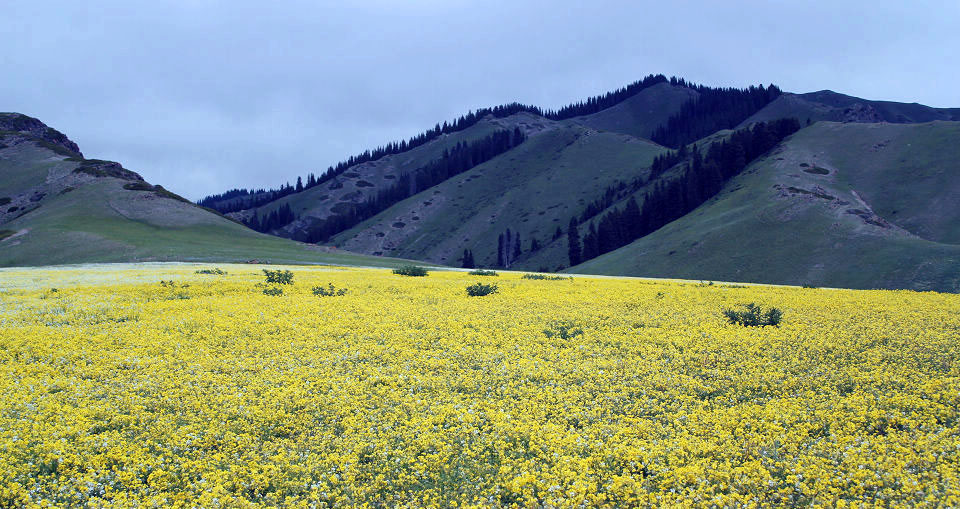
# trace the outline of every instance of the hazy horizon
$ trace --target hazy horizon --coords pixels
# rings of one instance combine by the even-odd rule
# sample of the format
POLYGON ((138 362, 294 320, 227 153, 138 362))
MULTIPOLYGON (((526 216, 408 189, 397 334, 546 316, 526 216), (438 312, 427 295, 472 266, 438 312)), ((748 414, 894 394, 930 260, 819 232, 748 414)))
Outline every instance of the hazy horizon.
POLYGON ((730 7, 696 1, 647 6, 618 1, 600 6, 568 2, 492 3, 423 1, 402 5, 374 1, 360 6, 293 1, 268 5, 250 2, 179 2, 132 6, 115 0, 93 7, 58 1, 7 5, 0 32, 14 47, 0 58, 11 79, 0 81, 1 111, 15 111, 39 118, 77 142, 87 157, 116 160, 147 178, 191 199, 237 187, 270 187, 325 168, 363 150, 408 137, 473 109, 517 101, 552 109, 624 86, 646 75, 660 73, 711 86, 743 86, 774 83, 786 91, 801 93, 827 89, 868 99, 921 103, 937 107, 960 107, 959 69, 948 65, 960 39, 955 30, 960 4, 944 2, 922 2, 906 5, 862 2, 786 4, 749 2, 730 7))

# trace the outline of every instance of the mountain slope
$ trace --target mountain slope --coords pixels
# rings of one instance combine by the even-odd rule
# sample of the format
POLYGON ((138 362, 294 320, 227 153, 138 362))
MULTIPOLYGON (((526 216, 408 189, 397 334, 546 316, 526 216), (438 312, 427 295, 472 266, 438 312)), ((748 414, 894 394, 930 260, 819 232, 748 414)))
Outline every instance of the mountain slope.
POLYGON ((780 118, 793 117, 805 122, 809 119, 813 122, 822 120, 844 122, 862 122, 921 123, 939 120, 955 121, 960 120, 960 108, 934 108, 914 103, 902 103, 886 101, 872 101, 825 90, 803 94, 783 94, 759 111, 745 120, 740 126, 745 126, 760 121, 768 121, 780 118))
POLYGON ((550 240, 558 227, 565 229, 570 218, 611 185, 644 176, 653 158, 665 150, 660 146, 628 135, 598 131, 572 123, 536 135, 514 149, 441 184, 411 197, 332 239, 332 243, 348 250, 421 259, 439 263, 456 264, 465 249, 471 249, 478 264, 492 266, 497 264, 498 237, 508 229, 520 234, 523 251, 528 251, 532 237, 543 243, 550 240))
MULTIPOLYGON (((419 182, 404 192, 399 184, 405 175, 414 182, 427 173, 448 178, 450 171, 424 168, 439 165, 458 173, 491 157, 491 153, 511 149, 498 142, 486 142, 481 139, 501 129, 512 131, 518 128, 527 138, 559 127, 575 125, 588 129, 645 138, 655 131, 676 138, 689 117, 704 125, 704 136, 713 132, 705 127, 729 128, 768 103, 781 93, 777 87, 713 88, 659 75, 651 75, 625 87, 552 111, 516 103, 478 110, 411 138, 409 144, 392 143, 350 158, 347 162, 332 166, 321 176, 308 175, 303 186, 282 185, 275 189, 254 191, 238 189, 207 197, 200 202, 242 221, 256 230, 305 241, 323 241, 416 191, 423 189, 419 182), (474 154, 484 154, 479 161, 461 157, 465 150, 448 156, 446 152, 461 143, 474 145, 467 150, 474 154)), ((439 183, 432 177, 427 185, 439 183)))
POLYGON ((137 174, 113 162, 83 159, 74 143, 61 134, 28 117, 5 113, 0 121, 6 129, 0 135, 0 265, 38 265, 89 262, 141 261, 244 261, 254 259, 273 262, 336 263, 363 265, 392 265, 398 261, 337 252, 256 233, 235 222, 199 207, 157 186, 150 185, 137 174), (25 127, 24 132, 10 130, 25 127))
POLYGON ((876 124, 820 122, 797 133, 728 184, 720 194, 686 216, 633 243, 572 268, 570 272, 869 288, 878 287, 960 292, 960 204, 955 198, 960 195, 960 143, 960 122, 937 122, 925 124, 876 124))
POLYGON ((692 88, 665 83, 661 83, 645 89, 616 105, 592 114, 574 118, 570 121, 599 130, 623 133, 642 138, 649 138, 654 130, 669 119, 671 115, 677 113, 685 102, 696 98, 699 94, 692 88))
POLYGON ((352 166, 349 170, 325 183, 273 201, 261 206, 228 215, 241 220, 248 220, 254 215, 264 217, 288 204, 298 219, 274 232, 287 237, 295 237, 297 233, 309 227, 314 221, 325 219, 335 214, 342 213, 372 197, 385 188, 394 185, 400 177, 442 157, 444 151, 451 149, 459 143, 472 143, 501 130, 517 127, 529 134, 555 128, 554 122, 528 113, 521 113, 503 119, 487 118, 464 130, 444 135, 424 145, 399 154, 389 155, 376 160, 352 166))

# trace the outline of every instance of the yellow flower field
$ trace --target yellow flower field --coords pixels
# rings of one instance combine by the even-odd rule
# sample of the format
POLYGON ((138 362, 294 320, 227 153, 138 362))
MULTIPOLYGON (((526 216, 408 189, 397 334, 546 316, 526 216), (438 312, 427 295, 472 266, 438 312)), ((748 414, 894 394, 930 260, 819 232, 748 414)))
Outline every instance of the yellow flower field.
POLYGON ((521 279, 519 273, 480 278, 460 272, 432 272, 426 277, 400 277, 387 270, 290 267, 296 277, 280 296, 263 295, 261 266, 220 265, 228 275, 196 275, 197 265, 130 265, 121 267, 0 270, 0 506, 189 507, 461 506, 862 505, 960 505, 960 296, 930 293, 787 288, 576 277, 560 281, 521 279), (784 310, 780 327, 746 327, 728 324, 721 310, 752 302, 784 310), (464 287, 478 281, 498 283, 499 293, 468 298, 464 287), (317 297, 310 288, 329 283, 349 291, 344 296, 317 297))

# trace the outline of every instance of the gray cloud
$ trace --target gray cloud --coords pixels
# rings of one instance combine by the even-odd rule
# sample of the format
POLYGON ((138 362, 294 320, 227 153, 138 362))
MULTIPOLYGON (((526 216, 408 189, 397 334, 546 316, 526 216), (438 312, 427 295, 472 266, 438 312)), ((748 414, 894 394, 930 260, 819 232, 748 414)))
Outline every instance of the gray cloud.
POLYGON ((193 199, 231 187, 272 186, 325 167, 364 149, 409 136, 474 108, 516 101, 552 108, 624 85, 649 73, 676 75, 709 85, 738 86, 773 82, 790 91, 805 92, 827 88, 867 98, 919 102, 935 106, 960 106, 960 73, 951 53, 960 46, 960 5, 955 2, 791 2, 769 1, 717 2, 439 1, 387 2, 235 1, 129 2, 116 0, 95 2, 50 1, 18 2, 4 6, 0 29, 6 48, 0 55, 0 109, 33 115, 68 134, 89 156, 117 160, 153 181, 193 199))

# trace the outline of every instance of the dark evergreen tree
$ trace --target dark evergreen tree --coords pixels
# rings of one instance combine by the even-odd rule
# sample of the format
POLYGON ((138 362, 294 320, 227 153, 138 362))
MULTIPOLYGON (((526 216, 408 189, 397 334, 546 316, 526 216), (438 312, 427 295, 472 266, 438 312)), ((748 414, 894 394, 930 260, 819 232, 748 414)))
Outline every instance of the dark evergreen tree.
POLYGON ((622 217, 625 227, 626 237, 631 240, 638 238, 641 234, 642 226, 642 222, 641 211, 635 199, 631 197, 625 207, 622 217))
POLYGON ((505 243, 504 234, 500 234, 498 242, 498 249, 497 254, 498 252, 497 265, 499 267, 506 267, 504 252, 504 247, 505 243))
POLYGON ((578 225, 575 217, 570 220, 568 228, 568 256, 571 266, 578 265, 581 261, 581 247, 578 229, 578 225))
POLYGON ((587 234, 584 236, 582 246, 582 260, 588 260, 600 255, 597 231, 595 224, 591 223, 588 230, 587 234))
POLYGON ((504 240, 504 267, 511 267, 513 259, 512 252, 513 239, 511 230, 507 228, 505 233, 504 240))

